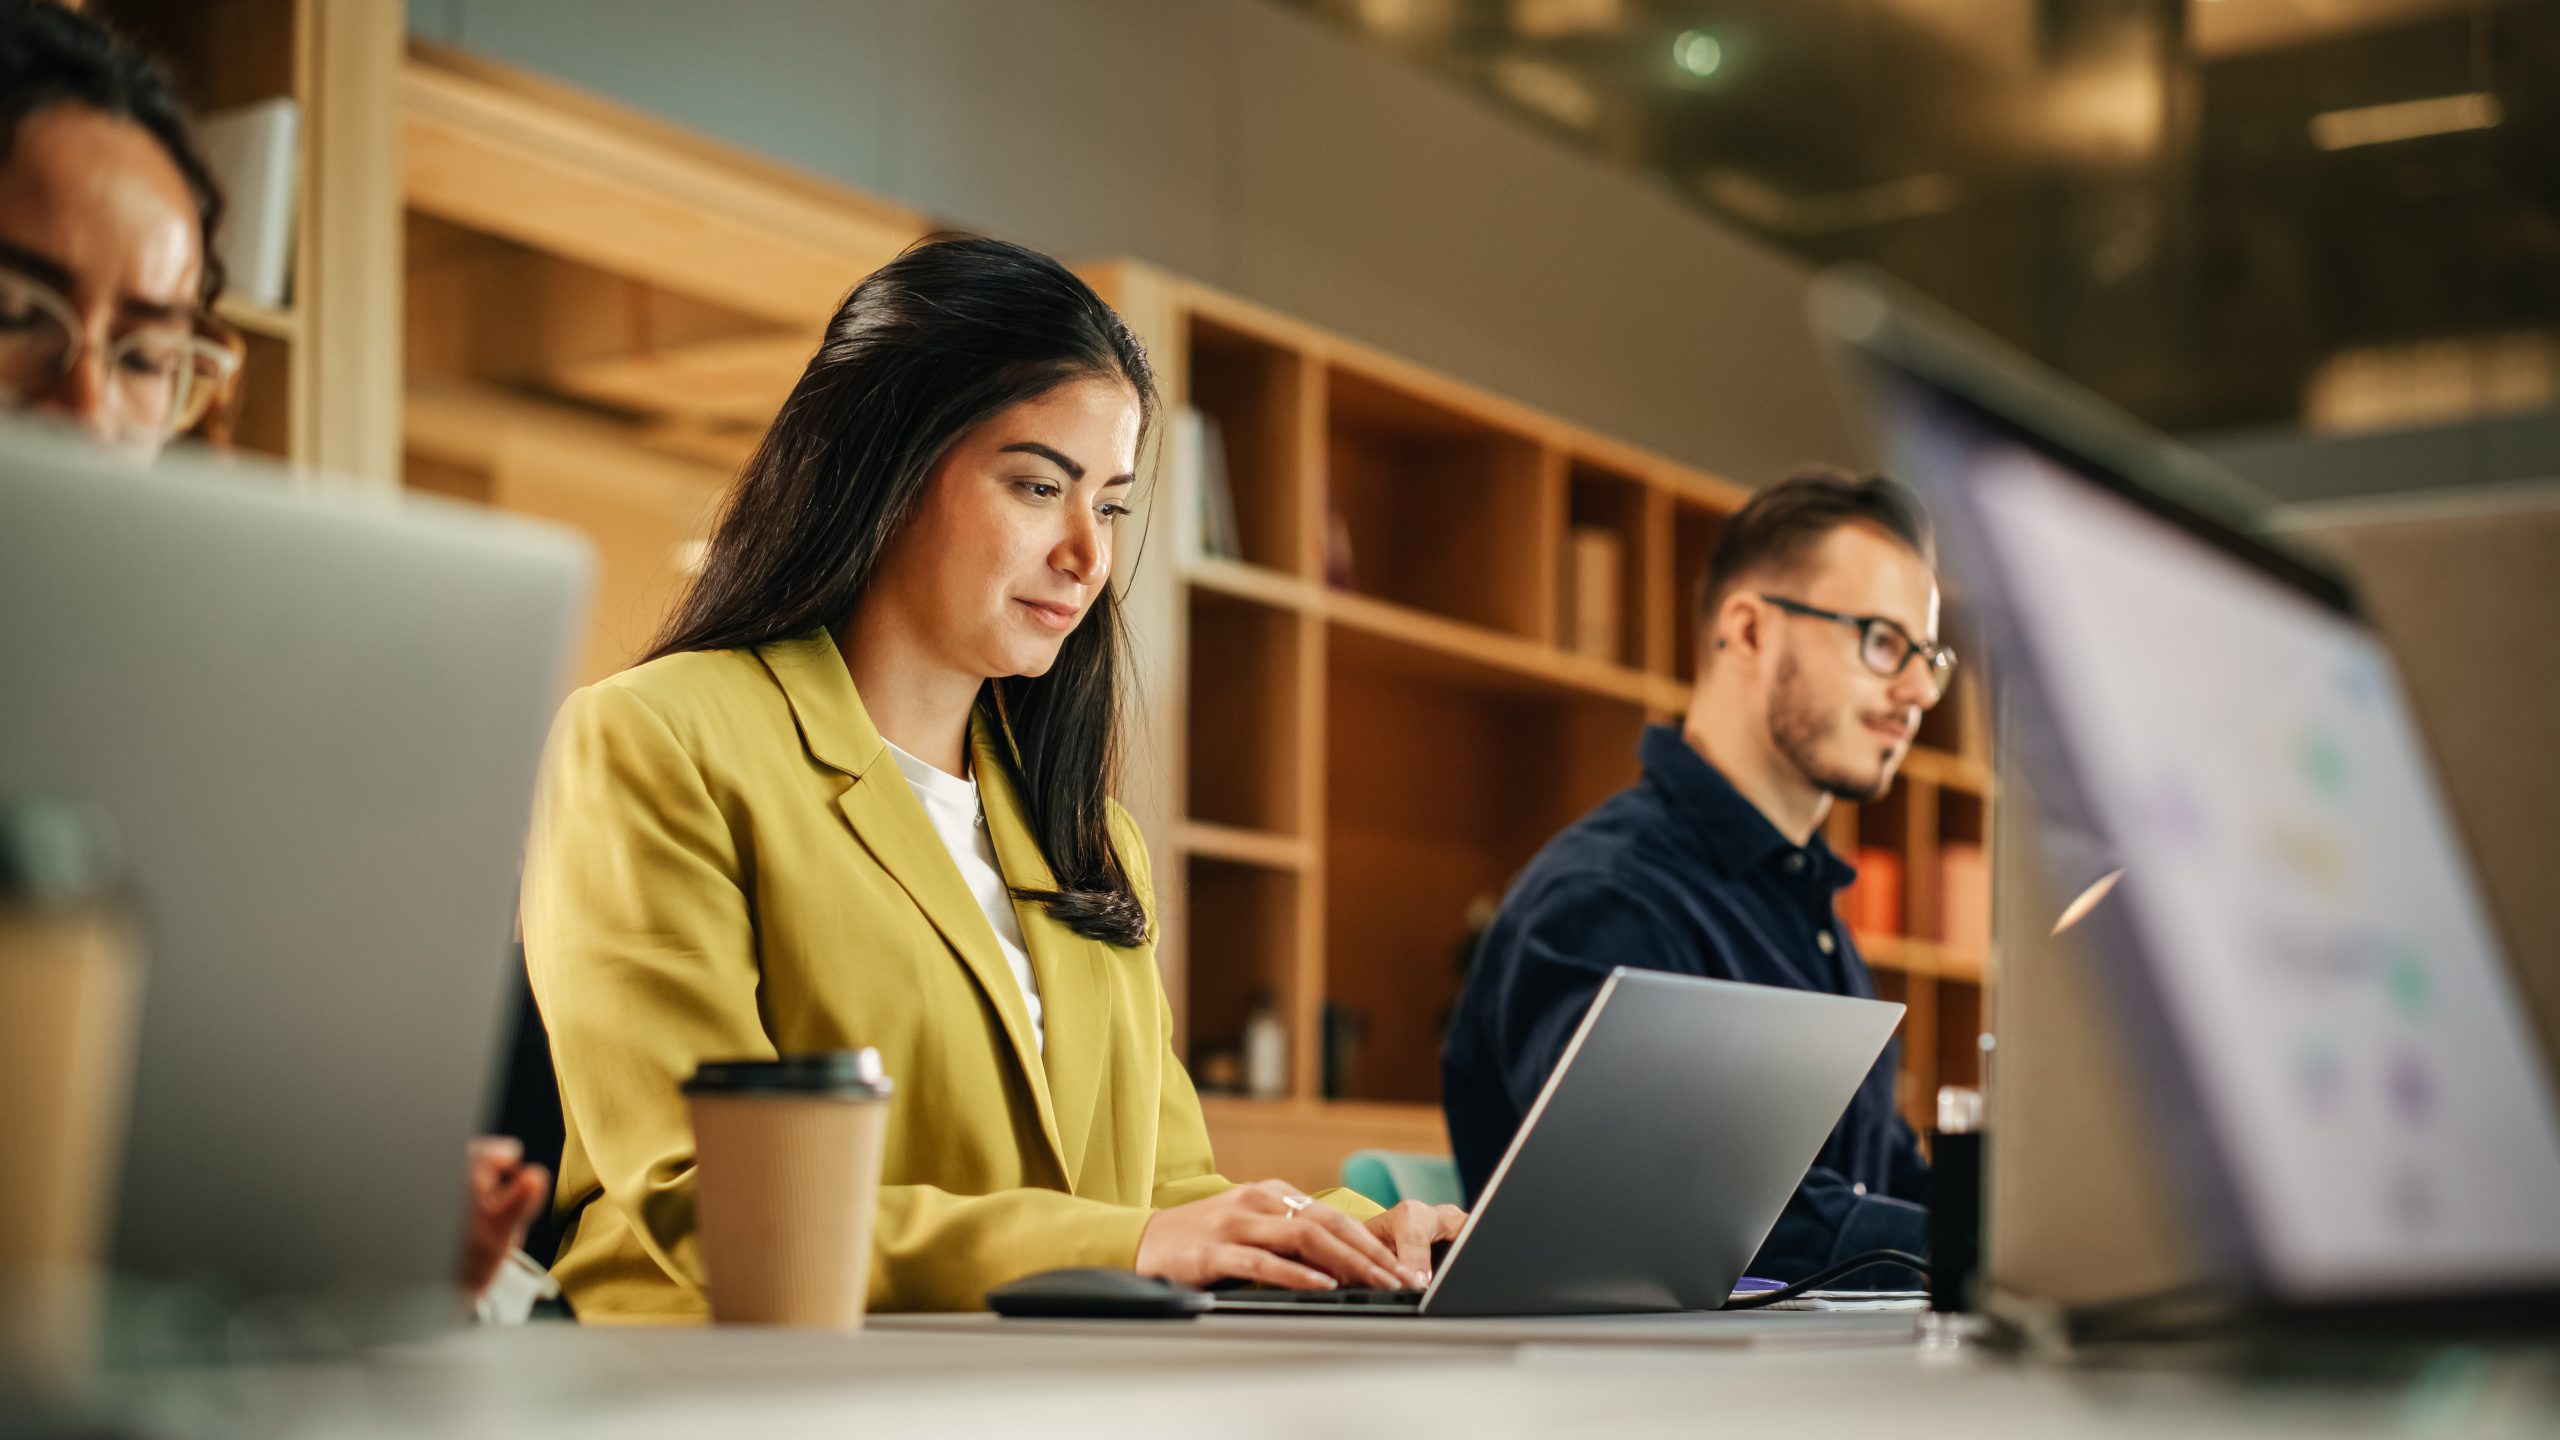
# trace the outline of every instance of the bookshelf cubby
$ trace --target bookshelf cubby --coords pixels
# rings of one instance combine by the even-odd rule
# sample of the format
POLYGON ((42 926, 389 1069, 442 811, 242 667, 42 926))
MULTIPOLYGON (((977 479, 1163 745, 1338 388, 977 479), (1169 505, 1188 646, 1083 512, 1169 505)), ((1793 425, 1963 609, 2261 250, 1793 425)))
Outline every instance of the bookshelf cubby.
POLYGON ((1280 835, 1302 835, 1297 732, 1299 674, 1308 639, 1306 619, 1294 611, 1204 588, 1190 594, 1189 662, 1192 673, 1216 674, 1219 683, 1192 687, 1187 693, 1189 819, 1207 824, 1280 835))
MULTIPOLYGON (((1170 408, 1194 407, 1215 420, 1242 553, 1140 565, 1121 579, 1141 652, 1163 657, 1138 696, 1152 730, 1177 738, 1133 759, 1125 780, 1165 872, 1186 877, 1164 894, 1164 963, 1184 1056, 1195 1064, 1236 1048, 1253 995, 1269 989, 1291 1029, 1289 1095, 1278 1101, 1216 1096, 1207 1108, 1218 1157, 1230 1174, 1330 1183, 1353 1148, 1445 1148, 1437 1111, 1439 1048, 1473 930, 1545 841, 1637 775, 1641 728, 1682 713, 1694 674, 1694 594, 1724 523, 1748 491, 1184 280, 1132 263, 1087 271, 1151 345, 1170 408), (1598 547, 1618 568, 1609 634, 1578 639, 1576 529, 1607 537, 1598 547)), ((1894 887, 1894 926, 1859 938, 1882 992, 1907 1004, 1900 1102, 1921 1121, 1939 1082, 1979 1083, 1985 954, 1945 940, 1940 847, 1987 841, 1988 752, 1968 694, 1960 690, 1931 717, 1896 789, 1874 806, 1838 806, 1826 833, 1848 855, 1862 843, 1890 857, 1876 879, 1894 887)), ((1204 477, 1167 474, 1157 493, 1195 494, 1204 477)))
POLYGON ((1302 355, 1207 321, 1191 334, 1189 378, 1193 406, 1216 422, 1235 506, 1240 553, 1228 558, 1280 573, 1304 576, 1315 574, 1315 551, 1299 515, 1305 492, 1307 428, 1314 384, 1302 355))
POLYGON ((1552 639, 1554 619, 1544 595, 1552 585, 1555 557, 1546 549, 1546 458, 1534 438, 1477 422, 1430 399, 1339 364, 1327 368, 1324 421, 1327 502, 1347 541, 1348 555, 1333 558, 1335 585, 1362 595, 1502 633, 1541 641, 1552 639))
POLYGON ((1203 958, 1188 996, 1194 1045, 1190 1058, 1196 1082, 1206 1091, 1232 1090, 1242 1080, 1220 1081, 1219 1068, 1204 1062, 1221 1050, 1235 1056, 1235 1072, 1239 1078, 1247 1017, 1259 995, 1270 994, 1284 1016, 1294 1014, 1303 984, 1297 961, 1302 948, 1299 930, 1301 876, 1290 869, 1194 851, 1183 858, 1182 875, 1193 917, 1192 946, 1203 958))
MULTIPOLYGON (((244 330, 245 349, 232 441, 235 446, 274 458, 291 459, 294 452, 293 359, 294 347, 291 339, 244 330)), ((235 315, 232 306, 219 310, 227 319, 235 315)))
POLYGON ((1647 664, 1648 626, 1644 564, 1651 495, 1643 480, 1577 458, 1567 460, 1565 529, 1559 538, 1562 582, 1556 632, 1566 650, 1636 670, 1647 664), (1580 576, 1575 551, 1577 535, 1592 531, 1612 542, 1615 576, 1580 576), (1575 624, 1586 619, 1582 603, 1586 595, 1613 608, 1616 624, 1599 626, 1602 637, 1614 630, 1614 642, 1586 648, 1575 640, 1575 624))

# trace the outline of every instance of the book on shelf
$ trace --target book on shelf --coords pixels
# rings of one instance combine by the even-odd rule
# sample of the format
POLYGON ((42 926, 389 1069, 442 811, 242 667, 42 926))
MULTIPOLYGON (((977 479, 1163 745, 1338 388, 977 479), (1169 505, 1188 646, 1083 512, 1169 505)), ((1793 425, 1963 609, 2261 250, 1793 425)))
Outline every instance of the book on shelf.
POLYGON ((196 127, 205 159, 227 204, 213 240, 226 273, 228 290, 244 302, 273 310, 289 303, 298 184, 299 105, 291 97, 275 97, 207 116, 196 127))
POLYGON ((1567 572, 1564 588, 1567 610, 1564 632, 1569 653, 1611 662, 1621 659, 1624 627, 1623 603, 1625 566, 1625 541, 1617 532, 1602 526, 1576 526, 1570 531, 1566 556, 1567 572))
POLYGON ((1191 406, 1176 411, 1168 435, 1171 478, 1177 501, 1177 527, 1183 559, 1242 559, 1242 545, 1222 428, 1216 417, 1191 406))

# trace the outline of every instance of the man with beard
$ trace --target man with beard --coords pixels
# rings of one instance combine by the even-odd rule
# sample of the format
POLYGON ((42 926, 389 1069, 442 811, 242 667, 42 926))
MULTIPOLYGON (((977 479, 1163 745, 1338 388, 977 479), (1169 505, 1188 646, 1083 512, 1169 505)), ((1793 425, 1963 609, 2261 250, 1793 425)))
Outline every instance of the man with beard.
MULTIPOLYGON (((1682 724, 1650 727, 1641 740, 1642 778, 1553 839, 1522 873, 1483 940, 1452 1021, 1442 1061, 1445 1116, 1469 1205, 1474 1204, 1609 972, 1618 965, 1869 998, 1874 984, 1832 902, 1855 875, 1820 835, 1834 798, 1870 803, 1886 794, 1925 711, 1944 695, 1955 657, 1938 642, 1939 607, 1928 522, 1914 494, 1893 480, 1811 469, 1769 486, 1726 524, 1698 597, 1698 682, 1682 724)), ((1754 1262, 1752 1274, 1791 1280, 1868 1249, 1926 1250, 1925 1161, 1893 1102, 1898 1049, 1890 1044, 1850 1103, 1754 1262)))

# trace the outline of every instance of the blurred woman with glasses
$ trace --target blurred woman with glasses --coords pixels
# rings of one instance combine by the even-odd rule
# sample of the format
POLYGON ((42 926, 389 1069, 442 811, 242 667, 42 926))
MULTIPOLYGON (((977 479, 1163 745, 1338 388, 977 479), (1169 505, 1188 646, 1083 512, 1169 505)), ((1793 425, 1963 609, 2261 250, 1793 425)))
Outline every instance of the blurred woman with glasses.
POLYGON ((241 351, 209 312, 223 281, 209 243, 222 206, 213 179, 189 137, 182 108, 162 72, 92 23, 53 6, 13 0, 0 11, 0 404, 46 413, 84 429, 100 443, 143 459, 200 422, 238 375, 241 351))
MULTIPOLYGON (((239 376, 243 350, 235 331, 211 315, 224 279, 211 242, 222 207, 215 179, 194 146, 185 111, 164 71, 90 18, 42 0, 0 0, 0 409, 69 424, 106 446, 147 464, 172 438, 215 423, 239 376)), ((461 1280, 475 1296, 488 1287, 545 1197, 549 1178, 540 1166, 519 1165, 505 1142, 478 1142, 469 1160, 471 1199, 461 1280)))

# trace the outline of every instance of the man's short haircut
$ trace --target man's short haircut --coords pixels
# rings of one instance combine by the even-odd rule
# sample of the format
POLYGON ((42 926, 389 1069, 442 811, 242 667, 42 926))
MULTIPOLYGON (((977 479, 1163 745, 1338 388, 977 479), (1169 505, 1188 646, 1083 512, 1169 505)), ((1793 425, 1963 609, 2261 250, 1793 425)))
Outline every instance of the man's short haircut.
POLYGON ((76 104, 140 126, 154 138, 181 174, 197 210, 202 256, 201 303, 210 306, 221 294, 225 275, 212 241, 224 206, 219 188, 195 141, 187 110, 162 66, 89 14, 75 12, 51 0, 0 0, 0 160, 5 160, 25 119, 60 105, 76 104))
POLYGON ((1696 598, 1701 640, 1710 632, 1723 602, 1745 579, 1794 572, 1807 563, 1822 540, 1843 525, 1868 524, 1900 542, 1925 561, 1934 564, 1933 533, 1919 497, 1905 484, 1881 475, 1862 476, 1829 466, 1806 466, 1765 487, 1724 524, 1696 598))

